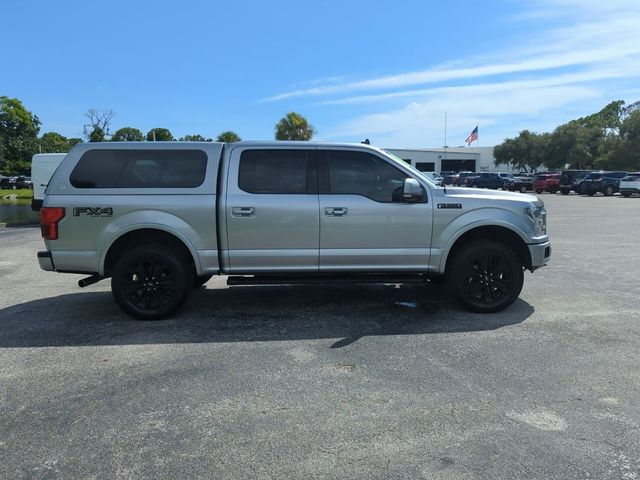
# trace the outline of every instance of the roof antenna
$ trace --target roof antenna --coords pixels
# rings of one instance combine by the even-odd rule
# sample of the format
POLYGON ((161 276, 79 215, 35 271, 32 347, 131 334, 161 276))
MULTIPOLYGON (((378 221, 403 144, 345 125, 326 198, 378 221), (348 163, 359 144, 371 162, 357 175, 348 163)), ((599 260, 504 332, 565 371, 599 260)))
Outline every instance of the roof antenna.
POLYGON ((365 140, 361 142, 363 144, 370 145, 370 141, 367 137, 365 140))

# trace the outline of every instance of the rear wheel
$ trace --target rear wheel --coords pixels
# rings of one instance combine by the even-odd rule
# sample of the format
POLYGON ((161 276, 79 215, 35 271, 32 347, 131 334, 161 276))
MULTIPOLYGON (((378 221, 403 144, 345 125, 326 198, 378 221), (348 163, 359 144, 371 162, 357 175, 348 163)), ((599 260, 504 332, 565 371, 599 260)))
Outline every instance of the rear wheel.
POLYGON ((562 189, 561 191, 562 195, 568 195, 569 193, 569 189, 562 189))
POLYGON ((625 198, 629 198, 631 195, 631 193, 622 193, 622 194, 625 198))
POLYGON ((527 190, 526 186, 523 185, 519 187, 520 194, 521 193, 526 193, 527 191, 527 190))
POLYGON ((611 196, 615 193, 614 188, 610 185, 605 188, 604 193, 607 196, 611 196))
POLYGON ((542 194, 543 192, 543 190, 536 190, 537 195, 538 194, 542 194))
POLYGON ((165 318, 174 313, 185 301, 193 283, 193 275, 190 268, 184 259, 168 248, 160 245, 138 246, 124 254, 117 262, 114 267, 111 281, 112 293, 117 303, 125 312, 134 317, 143 320, 155 320, 165 318))
POLYGON ((515 253, 507 246, 496 241, 483 240, 466 246, 456 253, 446 273, 447 282, 463 305, 468 309, 475 312, 486 313, 501 311, 513 303, 520 293, 523 285, 524 275, 522 263, 515 253))

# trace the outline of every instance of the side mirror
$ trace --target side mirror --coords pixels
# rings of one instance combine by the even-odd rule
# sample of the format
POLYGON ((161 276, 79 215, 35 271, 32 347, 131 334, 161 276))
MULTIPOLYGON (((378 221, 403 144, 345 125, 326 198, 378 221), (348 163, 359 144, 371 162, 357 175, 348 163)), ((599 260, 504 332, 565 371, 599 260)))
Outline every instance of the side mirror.
POLYGON ((425 193, 422 187, 416 179, 412 178, 407 178, 404 180, 403 193, 403 199, 405 202, 412 203, 419 202, 424 199, 425 193))

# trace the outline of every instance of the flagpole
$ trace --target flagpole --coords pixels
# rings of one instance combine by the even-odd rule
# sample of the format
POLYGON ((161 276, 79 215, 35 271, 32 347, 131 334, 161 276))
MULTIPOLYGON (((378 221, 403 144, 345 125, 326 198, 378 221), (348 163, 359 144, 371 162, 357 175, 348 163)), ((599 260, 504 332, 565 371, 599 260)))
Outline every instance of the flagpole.
POLYGON ((479 122, 476 127, 478 130, 476 141, 476 148, 479 148, 479 122))
POLYGON ((444 123, 444 158, 446 161, 447 145, 447 113, 445 110, 444 123))

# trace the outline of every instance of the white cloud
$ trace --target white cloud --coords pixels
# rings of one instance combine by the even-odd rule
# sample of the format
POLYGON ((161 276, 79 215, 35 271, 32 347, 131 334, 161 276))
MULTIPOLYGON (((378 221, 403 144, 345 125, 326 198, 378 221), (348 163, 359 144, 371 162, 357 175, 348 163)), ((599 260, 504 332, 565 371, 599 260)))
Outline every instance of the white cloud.
POLYGON ((347 82, 343 80, 319 83, 281 93, 263 100, 276 101, 294 98, 314 98, 315 105, 342 105, 351 110, 353 117, 339 125, 325 129, 318 125, 324 139, 335 140, 356 140, 367 137, 384 146, 419 146, 443 144, 444 112, 448 112, 450 139, 450 145, 459 145, 476 123, 481 123, 481 143, 494 144, 524 128, 549 130, 576 114, 581 115, 595 111, 614 99, 633 100, 640 77, 640 0, 616 0, 600 1, 580 0, 534 0, 517 18, 528 28, 536 27, 526 43, 492 54, 452 60, 446 64, 417 71, 347 82), (360 113, 361 109, 371 112, 374 107, 378 113, 360 113))

